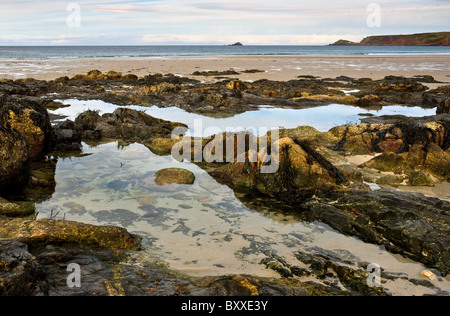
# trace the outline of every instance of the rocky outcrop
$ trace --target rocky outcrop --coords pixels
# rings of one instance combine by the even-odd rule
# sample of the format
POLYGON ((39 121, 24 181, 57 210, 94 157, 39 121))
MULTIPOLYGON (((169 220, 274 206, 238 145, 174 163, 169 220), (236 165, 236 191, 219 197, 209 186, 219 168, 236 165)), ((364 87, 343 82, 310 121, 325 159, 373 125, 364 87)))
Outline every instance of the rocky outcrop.
POLYGON ((391 252, 400 253, 429 266, 437 268, 445 275, 450 271, 450 240, 447 235, 450 228, 450 203, 437 199, 424 197, 423 195, 382 190, 370 192, 364 191, 338 191, 323 192, 314 199, 304 202, 300 207, 293 201, 292 206, 296 208, 303 218, 310 220, 319 220, 324 222, 344 234, 356 236, 367 242, 383 245, 391 252))
POLYGON ((3 104, 0 110, 0 126, 1 126, 13 129, 22 134, 26 139, 28 145, 30 158, 33 160, 38 160, 46 153, 53 148, 55 141, 55 137, 46 108, 38 103, 24 99, 19 101, 12 99, 3 104))
MULTIPOLYGON (((63 246, 51 244, 43 245, 39 247, 32 247, 17 241, 0 241, 0 296, 198 296, 303 296, 316 293, 308 286, 299 282, 290 286, 244 275, 232 275, 217 277, 194 278, 181 275, 168 270, 158 263, 137 263, 125 253, 102 248, 81 248, 74 245, 67 245, 63 246), (70 272, 66 269, 73 263, 79 264, 81 271, 81 287, 70 288, 67 284, 70 272)), ((172 310, 180 310, 179 306, 172 310)))
POLYGON ((450 146, 450 123, 446 115, 416 119, 411 119, 404 117, 393 117, 364 119, 362 124, 347 126, 342 126, 331 129, 329 133, 339 141, 327 145, 331 149, 345 152, 349 155, 372 155, 381 154, 361 166, 367 168, 372 168, 387 172, 410 175, 416 172, 425 172, 427 177, 439 182, 449 179, 450 161, 448 150, 450 146))
POLYGON ((333 166, 324 158, 310 147, 307 143, 298 139, 282 138, 273 145, 279 149, 278 159, 274 156, 278 160, 271 162, 279 165, 278 171, 274 173, 261 173, 263 157, 258 157, 258 162, 250 162, 249 156, 249 152, 246 152, 246 162, 236 161, 214 170, 212 174, 223 181, 242 187, 254 189, 266 194, 280 194, 293 191, 302 190, 313 190, 327 185, 340 184, 346 181, 345 177, 333 166))
POLYGON ((119 108, 111 114, 105 114, 101 116, 96 111, 87 111, 79 115, 75 121, 75 128, 81 132, 83 139, 98 139, 102 138, 117 139, 121 139, 129 141, 148 142, 156 138, 166 138, 170 137, 173 130, 177 127, 187 127, 183 124, 179 123, 174 123, 159 119, 154 118, 142 112, 125 108, 119 108))

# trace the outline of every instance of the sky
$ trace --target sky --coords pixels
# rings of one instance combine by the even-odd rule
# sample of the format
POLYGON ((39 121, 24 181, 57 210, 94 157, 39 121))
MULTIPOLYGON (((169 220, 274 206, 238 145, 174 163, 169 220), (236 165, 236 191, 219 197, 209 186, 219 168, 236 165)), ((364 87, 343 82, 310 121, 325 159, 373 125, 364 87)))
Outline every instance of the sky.
POLYGON ((450 31, 450 0, 381 0, 377 1, 369 0, 220 0, 93 0, 66 1, 56 0, 0 0, 0 45, 137 45, 230 44, 238 41, 248 45, 326 45, 341 39, 359 41, 371 35, 406 34, 429 32, 450 31))

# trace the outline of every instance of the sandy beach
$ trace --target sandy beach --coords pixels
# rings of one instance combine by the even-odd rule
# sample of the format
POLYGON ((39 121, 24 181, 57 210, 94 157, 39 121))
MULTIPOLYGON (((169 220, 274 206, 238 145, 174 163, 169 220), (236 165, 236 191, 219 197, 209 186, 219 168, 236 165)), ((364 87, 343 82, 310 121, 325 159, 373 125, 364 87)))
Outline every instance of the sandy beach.
MULTIPOLYGON (((284 81, 294 79, 302 75, 311 75, 326 78, 335 78, 339 76, 348 76, 354 78, 370 78, 377 80, 389 75, 412 77, 416 75, 432 75, 436 80, 446 83, 450 83, 450 55, 404 55, 402 56, 220 56, 186 57, 120 58, 100 59, 96 58, 86 59, 37 59, 25 61, 19 60, 0 60, 0 79, 17 79, 30 78, 46 80, 52 80, 64 76, 72 77, 77 74, 84 74, 91 70, 97 69, 105 73, 112 70, 126 74, 135 74, 140 77, 150 74, 159 73, 165 74, 170 73, 205 81, 211 81, 218 80, 213 76, 208 77, 191 75, 197 71, 222 71, 233 69, 237 71, 257 69, 266 71, 257 73, 244 73, 227 77, 238 78, 242 80, 253 81, 261 79, 284 81)), ((429 86, 433 88, 436 84, 429 86)))

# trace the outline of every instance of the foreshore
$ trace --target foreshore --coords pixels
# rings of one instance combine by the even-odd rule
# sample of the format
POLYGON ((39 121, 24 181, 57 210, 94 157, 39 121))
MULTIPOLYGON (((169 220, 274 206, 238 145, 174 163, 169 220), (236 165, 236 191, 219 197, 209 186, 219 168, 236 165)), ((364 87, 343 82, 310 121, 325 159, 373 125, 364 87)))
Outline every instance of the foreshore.
MULTIPOLYGON (((65 76, 70 77, 96 69, 103 72, 114 71, 125 74, 134 74, 140 77, 150 74, 160 73, 165 74, 171 73, 177 75, 209 82, 217 80, 214 76, 194 76, 193 72, 216 71, 220 72, 232 69, 240 74, 224 76, 249 81, 254 81, 262 79, 285 81, 295 79, 299 76, 316 76, 324 78, 335 78, 341 76, 346 76, 354 78, 370 78, 374 80, 378 80, 390 75, 410 77, 418 75, 431 75, 438 81, 445 83, 450 83, 450 55, 401 55, 327 56, 212 56, 190 57, 160 57, 138 58, 99 58, 77 59, 49 59, 17 60, 0 60, 0 79, 17 79, 32 78, 42 80, 51 80, 65 76), (241 71, 257 69, 265 72, 247 73, 241 73, 241 71)), ((435 88, 435 83, 429 88, 435 88)))

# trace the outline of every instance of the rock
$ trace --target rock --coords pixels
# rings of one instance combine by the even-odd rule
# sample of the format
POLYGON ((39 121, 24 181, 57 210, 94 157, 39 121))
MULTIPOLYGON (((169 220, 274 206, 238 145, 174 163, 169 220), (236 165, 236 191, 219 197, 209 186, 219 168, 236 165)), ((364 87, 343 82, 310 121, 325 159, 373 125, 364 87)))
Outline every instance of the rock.
POLYGON ((95 130, 98 123, 103 120, 98 111, 87 110, 79 115, 75 120, 74 125, 75 123, 75 128, 79 130, 86 131, 86 130, 91 131, 95 130))
POLYGON ((431 178, 423 176, 423 172, 428 172, 439 181, 450 179, 450 155, 434 143, 430 143, 429 145, 424 147, 422 144, 418 144, 411 146, 408 152, 398 154, 394 153, 389 153, 383 154, 374 158, 368 162, 364 163, 361 167, 372 168, 382 171, 400 174, 404 173, 409 174, 413 172, 422 172, 421 175, 415 174, 413 183, 416 183, 426 181, 423 183, 430 183, 431 178))
POLYGON ((383 101, 383 98, 379 96, 375 95, 365 95, 365 96, 361 98, 357 101, 357 105, 361 107, 368 107, 376 105, 380 105, 378 104, 383 101))
POLYGON ((437 114, 450 114, 450 98, 445 99, 447 100, 442 101, 439 105, 437 109, 437 114))
POLYGON ((450 203, 438 199, 425 197, 424 195, 385 190, 380 190, 368 192, 364 191, 323 191, 312 198, 305 201, 300 205, 292 204, 294 209, 298 208, 301 216, 308 220, 320 220, 342 233, 359 237, 364 241, 376 244, 383 244, 391 252, 400 253, 429 266, 437 268, 445 276, 450 270, 450 240, 447 235, 450 228, 450 203))
POLYGON ((23 217, 31 215, 35 213, 35 209, 33 203, 26 202, 18 203, 10 202, 0 197, 0 215, 6 216, 9 217, 23 217))
POLYGON ((161 138, 157 138, 148 143, 143 144, 148 148, 155 154, 161 156, 166 156, 171 155, 173 146, 178 143, 181 139, 161 138))
POLYGON ((127 74, 123 76, 122 75, 122 80, 127 80, 134 81, 138 80, 138 76, 134 74, 127 74))
POLYGON ((319 94, 315 95, 311 95, 292 99, 295 101, 303 100, 304 101, 308 100, 311 101, 317 101, 329 104, 333 103, 349 105, 357 105, 359 101, 360 100, 356 97, 352 95, 332 95, 319 94))
POLYGON ((271 173, 261 173, 262 157, 258 156, 258 162, 250 162, 249 156, 249 152, 246 152, 246 162, 236 161, 215 169, 212 174, 228 183, 233 185, 255 189, 266 194, 277 194, 295 191, 301 189, 315 189, 325 185, 340 183, 347 181, 342 173, 324 158, 310 147, 307 143, 300 140, 294 140, 290 138, 282 138, 273 145, 279 149, 279 154, 272 163, 279 165, 278 171, 271 173))
POLYGON ((160 94, 165 93, 172 93, 181 90, 181 88, 180 86, 169 83, 163 83, 155 86, 145 87, 144 89, 144 93, 160 94))
POLYGON ((149 143, 152 139, 159 138, 164 138, 171 137, 172 131, 178 127, 188 127, 180 123, 175 123, 155 118, 143 112, 125 108, 119 108, 111 114, 105 114, 101 117, 97 112, 91 111, 87 111, 79 115, 75 121, 76 128, 81 131, 83 138, 90 139, 108 138, 113 139, 120 139, 128 141, 136 141, 144 143, 149 143))
POLYGON ((22 134, 27 140, 30 156, 32 160, 38 160, 53 147, 55 139, 54 133, 46 108, 36 102, 25 100, 19 102, 12 99, 10 101, 3 105, 0 111, 0 126, 10 128, 15 130, 22 134))
POLYGON ((385 175, 376 180, 376 183, 379 185, 390 185, 396 187, 397 187, 404 182, 405 178, 403 176, 395 175, 385 175))
POLYGON ((29 247, 25 244, 15 241, 0 241, 0 296, 153 296, 277 296, 306 296, 312 290, 299 282, 291 282, 292 285, 284 285, 285 282, 269 281, 245 275, 236 275, 196 278, 185 276, 169 270, 159 263, 145 262, 138 262, 126 252, 99 248, 86 247, 79 247, 73 244, 64 246, 48 244, 37 247, 29 247), (68 267, 74 263, 80 266, 81 288, 67 286, 68 279, 72 272, 68 267))
POLYGON ((80 151, 82 148, 81 142, 82 138, 82 134, 75 128, 75 123, 69 120, 65 120, 67 121, 57 124, 54 128, 56 136, 55 151, 80 151))
POLYGON ((106 79, 111 80, 117 80, 122 79, 122 73, 114 71, 109 71, 106 75, 106 79))
POLYGON ((168 169, 164 169, 157 172, 155 180, 156 184, 160 186, 170 184, 181 184, 190 185, 195 182, 195 175, 191 172, 187 170, 183 169, 175 168, 170 168, 168 169))
POLYGON ((24 136, 16 131, 6 128, 0 126, 0 191, 3 193, 9 191, 13 191, 20 190, 27 185, 30 178, 31 167, 30 160, 29 150, 27 142, 24 136))
POLYGON ((419 172, 411 172, 409 175, 409 182, 408 180, 409 185, 414 186, 428 186, 432 187, 434 186, 434 182, 427 173, 426 173, 422 171, 417 171, 419 172))
POLYGON ((395 153, 399 151, 403 144, 403 141, 400 139, 390 139, 378 143, 378 147, 380 148, 382 152, 387 153, 395 153))
POLYGON ((243 91, 248 89, 248 85, 243 82, 239 80, 233 80, 228 83, 226 87, 228 88, 226 89, 232 90, 243 91))
POLYGON ((280 284, 272 283, 261 279, 246 275, 228 275, 230 276, 208 277, 200 278, 193 283, 200 288, 197 295, 210 296, 230 296, 247 297, 254 296, 252 297, 265 296, 308 296, 308 292, 304 289, 300 287, 291 287, 280 284))
POLYGON ((442 149, 435 143, 431 143, 425 148, 426 156, 424 162, 425 169, 433 175, 439 179, 447 180, 450 179, 450 155, 442 149))
POLYGON ((432 272, 428 270, 423 270, 421 274, 422 276, 431 280, 435 280, 437 278, 435 274, 432 272))
POLYGON ((360 125, 342 126, 333 128, 328 132, 332 135, 338 140, 335 145, 333 149, 339 150, 343 150, 347 151, 349 155, 364 155, 373 153, 373 142, 377 132, 371 129, 371 125, 367 124, 358 124, 360 125))
POLYGON ((48 287, 45 280, 45 275, 35 257, 32 256, 28 251, 27 245, 17 241, 0 241, 0 296, 20 296, 45 295, 48 291, 48 287))
POLYGON ((42 220, 6 219, 0 219, 0 239, 15 239, 27 244, 36 244, 44 242, 49 243, 76 243, 82 245, 93 245, 113 249, 134 249, 139 247, 139 242, 137 236, 132 235, 122 228, 110 226, 94 226, 76 222, 41 219, 42 220))
POLYGON ((0 197, 0 215, 10 216, 15 214, 20 211, 20 206, 14 203, 10 203, 10 202, 0 197))

